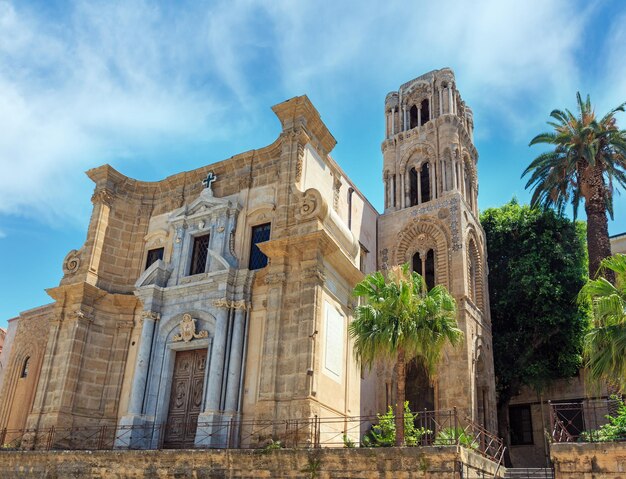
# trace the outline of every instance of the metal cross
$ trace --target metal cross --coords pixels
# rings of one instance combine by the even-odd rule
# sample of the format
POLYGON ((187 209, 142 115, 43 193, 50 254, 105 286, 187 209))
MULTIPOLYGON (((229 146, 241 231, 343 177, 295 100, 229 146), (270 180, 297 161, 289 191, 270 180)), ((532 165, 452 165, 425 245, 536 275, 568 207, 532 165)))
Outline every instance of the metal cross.
POLYGON ((209 172, 206 178, 207 179, 202 180, 202 183, 206 189, 207 187, 210 191, 212 189, 211 185, 215 180, 216 182, 217 177, 213 172, 209 172))

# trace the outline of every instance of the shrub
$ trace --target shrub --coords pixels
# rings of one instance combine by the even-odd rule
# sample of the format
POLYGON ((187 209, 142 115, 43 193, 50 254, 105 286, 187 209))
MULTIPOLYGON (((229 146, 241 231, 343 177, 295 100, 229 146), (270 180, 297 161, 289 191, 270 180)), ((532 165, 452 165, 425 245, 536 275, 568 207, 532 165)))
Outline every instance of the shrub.
MULTIPOLYGON (((395 418, 391 405, 385 414, 377 414, 378 421, 378 425, 373 425, 369 432, 363 437, 362 444, 366 447, 389 447, 395 445, 395 418)), ((408 400, 404 404, 404 414, 405 444, 408 446, 415 446, 419 444, 423 436, 433 432, 423 427, 416 427, 415 422, 416 415, 411 412, 408 405, 408 400)))
MULTIPOLYGON (((626 404, 620 399, 616 417, 609 415, 605 416, 609 422, 596 430, 585 431, 579 436, 579 441, 586 442, 590 441, 599 442, 608 442, 626 439, 626 404)), ((617 399, 616 397, 612 397, 613 400, 617 399)))
POLYGON ((436 445, 451 445, 458 444, 467 448, 475 450, 478 449, 479 445, 478 441, 472 434, 468 433, 461 428, 448 427, 440 431, 437 435, 433 444, 436 445))

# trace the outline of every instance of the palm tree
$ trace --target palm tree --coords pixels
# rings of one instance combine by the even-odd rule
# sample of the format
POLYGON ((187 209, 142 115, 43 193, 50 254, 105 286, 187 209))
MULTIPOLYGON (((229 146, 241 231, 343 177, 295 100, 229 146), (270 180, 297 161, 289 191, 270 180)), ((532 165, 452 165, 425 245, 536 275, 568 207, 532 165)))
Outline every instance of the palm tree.
POLYGON ((395 420, 396 428, 396 445, 404 445, 404 413, 406 366, 409 361, 416 359, 422 362, 430 377, 433 376, 443 348, 446 343, 456 345, 461 341, 462 333, 456 324, 456 302, 445 287, 438 285, 427 291, 425 280, 418 274, 410 271, 408 264, 390 268, 386 279, 381 272, 376 272, 365 277, 354 289, 354 296, 365 298, 366 302, 355 309, 355 320, 349 325, 349 334, 354 340, 354 350, 357 360, 370 368, 375 361, 387 359, 394 362, 397 377, 396 388, 395 420))
MULTIPOLYGON (((619 105, 598 121, 588 95, 585 102, 577 92, 577 116, 568 110, 553 110, 550 115, 555 120, 547 122, 554 130, 539 134, 531 141, 529 146, 542 143, 554 146, 553 150, 540 155, 527 167, 522 176, 532 174, 525 187, 534 189, 531 206, 554 207, 561 214, 568 202, 572 202, 575 218, 582 197, 587 217, 587 245, 589 256, 589 276, 594 278, 603 259, 611 255, 608 231, 607 211, 613 219, 613 184, 626 188, 626 130, 620 130, 616 123, 615 113, 624 110, 626 103, 619 105)), ((607 278, 613 282, 612 271, 607 278)))
POLYGON ((590 301, 592 305, 592 328, 585 337, 584 348, 587 368, 591 379, 597 383, 601 380, 606 380, 610 386, 614 386, 626 393, 626 255, 617 254, 614 256, 606 258, 601 262, 601 272, 610 271, 614 273, 616 279, 614 285, 603 276, 588 282, 581 291, 580 296, 581 301, 585 302, 590 301))

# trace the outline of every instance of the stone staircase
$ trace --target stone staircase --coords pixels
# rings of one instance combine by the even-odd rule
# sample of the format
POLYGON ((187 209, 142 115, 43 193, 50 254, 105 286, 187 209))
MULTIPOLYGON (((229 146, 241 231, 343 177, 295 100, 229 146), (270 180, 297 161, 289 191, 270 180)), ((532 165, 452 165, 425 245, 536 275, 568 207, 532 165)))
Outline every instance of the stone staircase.
POLYGON ((554 477, 553 470, 550 468, 506 468, 505 479, 553 479, 554 477))

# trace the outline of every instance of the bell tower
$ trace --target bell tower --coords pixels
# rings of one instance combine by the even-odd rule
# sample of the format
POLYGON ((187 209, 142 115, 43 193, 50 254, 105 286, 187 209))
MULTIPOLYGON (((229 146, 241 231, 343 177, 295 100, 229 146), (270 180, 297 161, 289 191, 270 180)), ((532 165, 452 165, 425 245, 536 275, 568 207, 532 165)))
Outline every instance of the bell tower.
POLYGON ((485 235, 479 221, 477 202, 477 152, 473 142, 473 114, 458 92, 453 71, 449 67, 427 73, 404 84, 396 91, 389 93, 385 100, 385 138, 382 144, 385 209, 379 220, 379 244, 378 261, 381 269, 408 262, 413 269, 424 276, 429 288, 436 284, 443 284, 457 300, 459 326, 465 334, 461 346, 445 350, 432 386, 419 366, 410 364, 407 370, 407 397, 413 410, 433 407, 439 410, 455 407, 489 429, 496 431, 496 407, 491 330, 487 282, 485 235))

